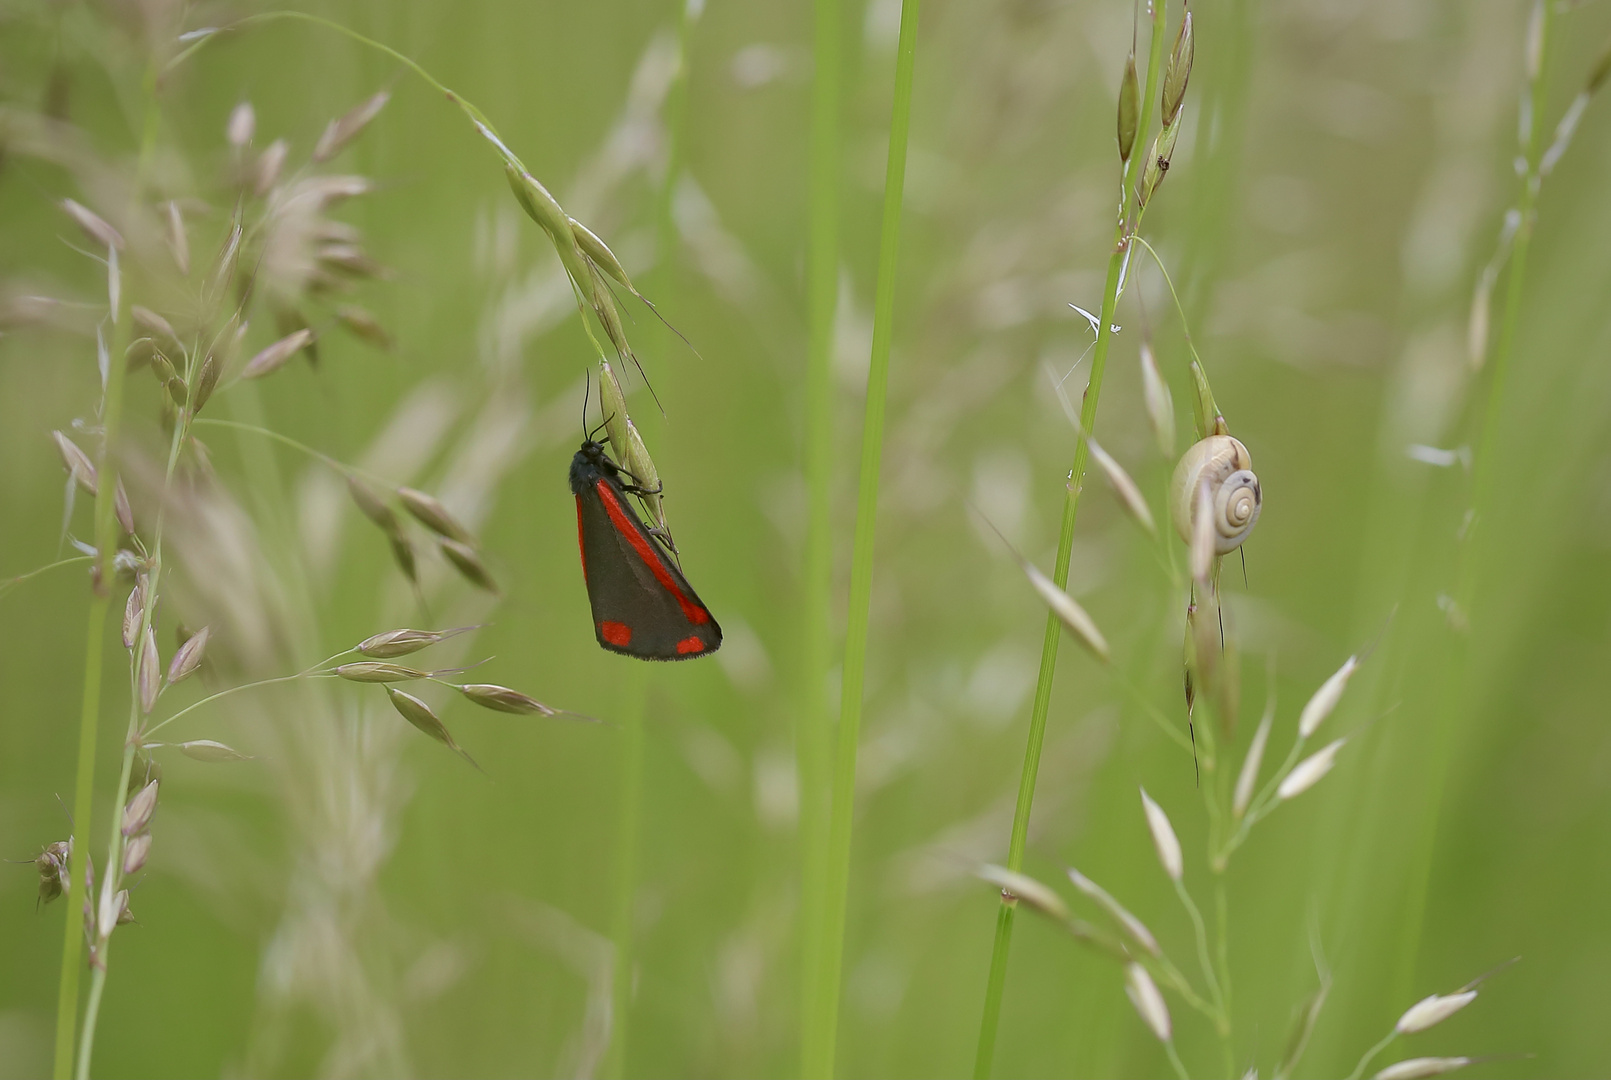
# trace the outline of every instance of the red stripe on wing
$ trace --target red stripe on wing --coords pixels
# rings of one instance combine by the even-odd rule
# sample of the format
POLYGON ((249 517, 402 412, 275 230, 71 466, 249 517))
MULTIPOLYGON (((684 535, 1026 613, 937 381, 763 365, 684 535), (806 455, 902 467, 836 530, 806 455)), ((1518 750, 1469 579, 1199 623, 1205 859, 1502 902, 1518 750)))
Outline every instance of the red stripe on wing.
POLYGON ((647 538, 627 515, 617 499, 613 489, 607 481, 600 479, 594 483, 615 528, 631 545, 638 555, 651 570, 659 583, 677 599, 685 616, 691 624, 699 625, 709 622, 711 617, 708 611, 685 595, 647 538))
POLYGON ((587 574, 587 564, 585 548, 585 538, 583 520, 583 509, 581 497, 576 495, 578 530, 578 538, 582 568, 585 581, 587 574))

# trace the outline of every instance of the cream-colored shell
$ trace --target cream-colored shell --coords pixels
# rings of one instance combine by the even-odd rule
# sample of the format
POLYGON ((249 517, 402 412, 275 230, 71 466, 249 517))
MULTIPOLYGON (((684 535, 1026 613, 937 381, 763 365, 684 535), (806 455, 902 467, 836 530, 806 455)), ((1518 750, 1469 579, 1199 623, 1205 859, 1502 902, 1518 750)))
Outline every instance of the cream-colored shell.
POLYGON ((1253 472, 1250 454, 1240 441, 1227 435, 1215 435, 1197 442, 1185 452, 1172 475, 1170 492, 1170 511, 1178 532, 1187 543, 1191 543, 1195 508, 1200 487, 1206 483, 1212 507, 1215 553, 1222 556, 1234 550, 1250 535, 1262 508, 1262 494, 1258 479, 1253 472))

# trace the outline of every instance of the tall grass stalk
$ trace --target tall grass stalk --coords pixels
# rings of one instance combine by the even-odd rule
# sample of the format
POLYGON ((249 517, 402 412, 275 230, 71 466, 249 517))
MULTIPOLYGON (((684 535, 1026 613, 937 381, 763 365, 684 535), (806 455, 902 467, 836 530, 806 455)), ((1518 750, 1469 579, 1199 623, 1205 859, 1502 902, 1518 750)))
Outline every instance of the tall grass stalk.
POLYGON ((1543 112, 1555 3, 1538 0, 1533 16, 1538 19, 1536 50, 1521 106, 1529 116, 1522 153, 1524 162, 1515 209, 1520 219, 1511 247, 1506 292, 1491 356, 1489 382, 1473 442, 1470 520, 1457 552, 1454 600, 1472 629, 1453 632, 1433 734, 1434 744, 1424 775, 1428 802, 1408 865, 1411 876, 1391 989, 1396 998, 1409 997, 1420 947, 1435 844, 1448 769, 1454 721, 1467 697, 1471 636, 1476 626, 1473 608, 1484 533, 1483 515, 1492 510, 1493 445, 1498 430, 1526 282, 1529 249, 1535 222, 1545 131, 1543 112))
POLYGON ((829 817, 829 775, 832 746, 827 696, 827 680, 831 654, 832 568, 831 492, 832 452, 832 357, 838 281, 838 227, 840 60, 840 0, 815 0, 815 38, 809 181, 809 233, 807 255, 808 348, 806 369, 803 459, 808 501, 803 574, 804 635, 796 744, 799 790, 800 882, 801 910, 799 927, 801 1075, 806 1077, 825 1076, 831 1068, 831 1059, 819 1070, 811 1052, 825 1037, 817 1028, 819 986, 822 978, 822 941, 825 906, 829 817))
POLYGON ((902 0, 882 215, 872 343, 867 383, 842 682, 841 706, 834 766, 818 969, 802 1061, 805 1076, 827 1076, 833 1072, 844 942, 858 746, 864 684, 879 479, 882 454, 899 238, 911 105, 919 0, 902 0))
MULTIPOLYGON (((1109 259, 1090 376, 1081 411, 1082 431, 1093 433, 1111 337, 1111 329, 1129 249, 1128 216, 1129 196, 1140 164, 1144 164, 1165 39, 1166 6, 1163 0, 1154 0, 1147 74, 1134 150, 1121 169, 1114 244, 1109 259)), ((1063 624, 1054 613, 1048 615, 1006 865, 1009 870, 1019 872, 1022 866, 1063 624)), ((998 915, 973 1075, 982 1080, 991 1074, 1017 901, 1004 893, 998 915)), ((1088 445, 1083 435, 1077 441, 1065 499, 1053 580, 1059 588, 1066 588, 1080 493, 1089 456, 1088 445)))
MULTIPOLYGON (((109 313, 113 331, 107 346, 109 359, 101 409, 102 451, 98 465, 99 485, 94 506, 94 543, 96 548, 98 584, 88 615, 82 684, 79 741, 71 835, 70 878, 59 983, 53 1074, 54 1080, 67 1080, 72 1072, 84 938, 83 909, 87 897, 88 833, 93 811, 93 790, 98 734, 104 640, 116 547, 115 493, 118 485, 116 446, 122 428, 123 392, 127 365, 123 360, 131 335, 127 282, 119 280, 112 294, 113 309, 109 313)), ((143 81, 144 115, 138 164, 130 194, 131 205, 138 201, 154 148, 157 120, 156 94, 158 71, 154 60, 148 63, 143 81)), ((109 251, 109 280, 122 274, 113 251, 109 251)))

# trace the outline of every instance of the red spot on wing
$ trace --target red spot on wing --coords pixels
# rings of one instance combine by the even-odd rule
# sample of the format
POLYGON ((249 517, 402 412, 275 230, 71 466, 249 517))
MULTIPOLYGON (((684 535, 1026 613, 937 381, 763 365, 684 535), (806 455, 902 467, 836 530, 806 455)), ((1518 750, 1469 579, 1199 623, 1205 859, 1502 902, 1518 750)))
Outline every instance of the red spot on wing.
POLYGON ((705 644, 699 637, 691 636, 678 641, 676 645, 677 652, 684 655, 701 652, 705 649, 705 644))
POLYGON ((584 531, 583 524, 583 510, 581 496, 576 496, 578 529, 578 539, 582 566, 585 581, 587 572, 584 531))
POLYGON ((618 647, 625 647, 629 645, 632 635, 632 629, 623 623, 612 621, 602 621, 599 625, 600 634, 607 642, 618 647))
POLYGON ((600 479, 595 485, 614 527, 631 545, 642 561, 650 568, 659 584, 677 599, 685 616, 691 624, 699 625, 709 622, 711 617, 708 611, 685 595, 648 539, 627 515, 617 499, 613 489, 607 481, 600 479))

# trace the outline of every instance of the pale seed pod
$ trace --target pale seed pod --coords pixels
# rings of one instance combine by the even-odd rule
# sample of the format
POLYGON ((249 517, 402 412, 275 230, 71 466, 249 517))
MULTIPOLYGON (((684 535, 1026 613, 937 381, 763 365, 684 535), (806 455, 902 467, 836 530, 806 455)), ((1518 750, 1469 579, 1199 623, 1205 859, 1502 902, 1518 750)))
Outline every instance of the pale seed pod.
POLYGON ((465 684, 456 687, 472 703, 496 711, 514 714, 540 714, 546 716, 555 716, 561 711, 545 705, 527 695, 506 687, 492 684, 465 684))
POLYGON ((416 557, 413 548, 407 537, 399 531, 388 536, 394 560, 409 581, 417 585, 418 581, 416 557))
POLYGON ((136 684, 141 714, 149 714, 154 707, 161 687, 161 666, 153 627, 147 625, 141 638, 140 651, 136 661, 136 684))
POLYGON ((226 124, 226 139, 232 145, 238 148, 243 148, 250 143, 255 132, 255 111, 249 102, 243 100, 232 109, 226 124))
POLYGON ((362 340, 379 348, 389 350, 393 347, 394 341, 390 334, 372 313, 355 305, 341 305, 335 309, 335 315, 345 328, 362 340))
MULTIPOLYGON (((1171 513, 1180 536, 1189 543, 1193 542, 1200 515, 1198 508, 1206 490, 1213 554, 1222 556, 1234 550, 1243 543, 1256 524, 1262 507, 1262 491, 1257 477, 1252 471, 1251 456, 1241 442, 1228 435, 1215 435, 1201 440, 1188 449, 1178 463, 1171 479, 1170 496, 1171 513)), ((1201 580, 1207 574, 1194 565, 1193 574, 1201 580)))
POLYGON ((166 681, 171 685, 181 681, 193 674, 203 660, 207 644, 210 638, 210 627, 204 626, 200 631, 187 638, 175 653, 170 662, 166 681))
POLYGON ((1181 881, 1183 874, 1183 858, 1181 846, 1166 813, 1142 788, 1140 792, 1146 819, 1161 863, 1166 873, 1172 880, 1181 881))
POLYGON ((171 344, 178 344, 178 336, 170 322, 163 316, 149 308, 139 305, 132 305, 130 309, 131 318, 136 324, 156 338, 162 339, 171 344))
POLYGON ((253 379, 265 376, 280 368, 298 352, 312 344, 315 336, 310 328, 304 327, 269 345, 256 354, 246 365, 241 374, 242 378, 253 379))
POLYGON ((454 518, 440 501, 428 494, 409 487, 400 487, 396 493, 399 499, 410 514, 432 531, 438 534, 466 544, 474 542, 474 538, 467 529, 454 518))
POLYGON ((1298 763, 1282 781, 1277 790, 1278 798, 1285 801, 1296 797, 1315 785, 1332 769, 1338 752, 1346 742, 1346 738, 1339 738, 1298 763))
POLYGON ((1081 892, 1091 898, 1113 918, 1133 941, 1151 955, 1159 956, 1161 951, 1156 938, 1144 924, 1102 887, 1073 868, 1069 868, 1068 875, 1073 885, 1081 892))
POLYGON ((1374 1080, 1420 1080, 1450 1072, 1471 1064, 1473 1059, 1469 1057, 1423 1057, 1407 1059, 1391 1064, 1375 1074, 1374 1080))
POLYGON ((278 180, 288 153, 288 143, 283 139, 277 139, 270 144, 258 158, 253 171, 252 186, 255 194, 259 197, 264 197, 274 187, 278 180))
POLYGON ((135 531, 135 522, 131 505, 121 477, 118 477, 114 489, 114 514, 125 535, 133 535, 135 531))
POLYGON ((1477 997, 1477 991, 1473 989, 1449 995, 1430 995, 1410 1007, 1395 1024, 1395 1031, 1400 1034, 1411 1034, 1423 1031, 1443 1021, 1462 1009, 1477 997))
POLYGON ((1160 1041, 1167 1043, 1172 1040, 1172 1024, 1165 1000, 1152 978, 1139 963, 1131 962, 1126 967, 1126 994, 1145 1024, 1160 1041))
POLYGON ((446 537, 439 537, 438 542, 443 555, 468 582, 484 590, 496 594, 500 591, 495 580, 475 549, 469 545, 446 537))
POLYGON ((376 492, 363 481, 354 475, 348 474, 346 478, 350 495, 360 512, 374 524, 389 534, 396 534, 400 532, 400 526, 393 511, 376 492))
POLYGON ((181 275, 187 278, 190 270, 190 255, 187 235, 182 216, 177 201, 169 201, 167 205, 168 243, 176 265, 181 275))
POLYGON ((1091 437, 1087 434, 1086 441, 1091 455, 1097 462, 1122 505, 1134 520, 1151 536, 1156 536, 1156 526, 1149 507, 1136 484, 1122 466, 1091 437))
POLYGON ((96 467, 87 455, 61 431, 55 430, 52 434, 65 467, 78 486, 89 495, 94 496, 98 495, 98 473, 96 467))
POLYGON ((1175 419, 1171 393, 1158 368, 1150 342, 1144 339, 1140 344, 1139 355, 1143 380, 1144 402, 1160 451, 1166 459, 1173 456, 1175 419))
POLYGON ((387 687, 387 694, 396 711, 413 726, 448 747, 478 769, 481 768, 466 751, 458 745, 442 722, 423 700, 395 688, 387 687))
POLYGON ((1235 786, 1232 804, 1233 816, 1238 819, 1244 815, 1251 801, 1273 721, 1273 711, 1267 711, 1253 737, 1235 786))
POLYGON ((129 593, 126 603, 122 627, 122 641, 125 648, 132 649, 136 640, 139 636, 143 613, 143 588, 138 582, 129 593))
POLYGON ((393 658, 419 651, 444 639, 445 634, 404 628, 383 632, 370 637, 356 645, 356 651, 366 656, 381 658, 393 658))
POLYGON ((1187 7, 1172 52, 1166 67, 1162 95, 1162 123, 1167 127, 1174 124, 1184 103, 1184 96, 1194 60, 1194 41, 1192 12, 1187 7))
POLYGON ((1177 123, 1172 125, 1165 125, 1150 145, 1138 193, 1138 200, 1141 206, 1145 207, 1161 184, 1170 166, 1172 155, 1181 125, 1177 123))
POLYGON ((1004 899, 1019 900, 1056 921, 1066 921, 1070 915, 1069 909, 1060 896, 1047 885, 1027 875, 993 864, 985 864, 976 871, 976 876, 1001 890, 1004 899))
POLYGON ((149 824, 157 804, 159 781, 153 780, 144 785, 127 803, 123 813, 121 829, 122 835, 126 838, 134 836, 146 830, 149 824))
POLYGON ((59 204, 62 210, 77 224, 90 240, 100 246, 117 251, 122 251, 124 247, 124 239, 119 231, 93 211, 72 199, 63 199, 59 204))
POLYGON ((570 220, 558 203, 543 185, 528 173, 519 170, 512 165, 506 165, 506 177, 519 204, 534 221, 547 232, 557 247, 563 237, 567 245, 574 246, 576 241, 570 227, 570 220))
POLYGON ((128 840, 124 850, 122 871, 125 876, 136 874, 143 867, 147 860, 152 841, 152 836, 150 832, 142 832, 128 840))
POLYGON ((1041 598, 1064 625, 1091 652, 1104 663, 1110 662, 1111 656, 1109 646, 1093 619, 1075 599, 1015 551, 1023 571, 1041 598))
POLYGON ((1213 435, 1228 435, 1229 432, 1215 400, 1205 372, 1197 361, 1193 360, 1189 366, 1189 370, 1192 376, 1194 392, 1194 416, 1198 438, 1205 439, 1213 435))
POLYGON ((1127 163, 1132 153, 1138 132, 1139 88, 1133 50, 1127 60, 1120 88, 1117 115, 1117 129, 1119 156, 1122 164, 1127 163))
POLYGON ((429 673, 395 664, 378 661, 359 661, 336 666, 330 670, 339 677, 350 681, 372 683, 380 683, 416 680, 426 678, 429 673))
POLYGON ((219 379, 220 367, 213 354, 208 354, 204 360, 197 377, 197 384, 192 399, 192 414, 199 413, 215 390, 219 379))
POLYGON ((322 163, 331 159, 347 146, 381 110, 389 100, 389 91, 380 91, 355 107, 342 116, 330 122, 318 141, 312 155, 313 163, 322 163))
POLYGON ((576 219, 566 217, 575 241, 582 252, 597 268, 621 285, 634 295, 638 294, 620 261, 602 239, 576 219))
POLYGON ((178 749, 187 757, 207 763, 227 763, 251 760, 250 756, 242 753, 220 742, 212 740, 193 740, 177 744, 178 749))
POLYGON ((1350 678, 1357 667, 1357 658, 1351 655, 1340 668, 1322 684, 1306 704, 1300 715, 1298 730, 1299 736, 1306 739, 1311 737, 1337 706, 1350 678))

